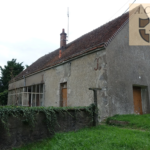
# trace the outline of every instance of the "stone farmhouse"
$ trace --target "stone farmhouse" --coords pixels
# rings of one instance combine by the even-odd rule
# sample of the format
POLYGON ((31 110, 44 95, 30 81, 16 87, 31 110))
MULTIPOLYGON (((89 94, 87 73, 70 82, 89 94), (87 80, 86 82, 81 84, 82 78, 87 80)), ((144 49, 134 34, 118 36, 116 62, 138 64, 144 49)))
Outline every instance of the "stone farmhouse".
MULTIPOLYGON (((64 28, 60 36, 60 48, 48 54, 41 57, 13 79, 10 81, 9 86, 8 105, 31 106, 52 106, 56 107, 73 106, 87 106, 94 103, 94 98, 93 91, 88 88, 97 88, 97 103, 99 111, 99 121, 104 118, 116 114, 144 114, 150 112, 150 104, 149 100, 150 88, 150 46, 129 46, 129 22, 130 18, 129 12, 128 12, 115 19, 90 32, 67 44, 66 41, 66 34, 64 28)), ((137 8, 132 11, 135 12, 137 8)))

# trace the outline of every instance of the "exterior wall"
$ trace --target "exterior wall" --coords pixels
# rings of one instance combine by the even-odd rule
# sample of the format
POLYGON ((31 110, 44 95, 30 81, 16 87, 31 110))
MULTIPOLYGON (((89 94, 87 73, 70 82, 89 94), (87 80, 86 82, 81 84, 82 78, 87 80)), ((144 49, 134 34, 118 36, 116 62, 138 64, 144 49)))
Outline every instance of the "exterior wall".
POLYGON ((106 98, 106 88, 107 84, 106 79, 107 81, 106 72, 106 59, 105 50, 104 50, 80 58, 73 61, 49 70, 45 73, 44 77, 45 83, 45 106, 60 106, 60 91, 60 84, 66 82, 67 82, 67 102, 68 106, 87 106, 94 102, 94 100, 93 91, 90 91, 89 88, 103 88, 101 89, 103 90, 98 92, 98 101, 99 113, 101 117, 105 116, 105 109, 106 109, 104 105, 108 105, 104 102, 106 98))
MULTIPOLYGON (((67 106, 87 106, 94 102, 94 98, 93 91, 89 90, 89 88, 102 88, 102 91, 98 91, 98 101, 99 113, 102 118, 106 116, 108 116, 108 106, 106 90, 107 85, 106 60, 106 51, 102 50, 85 56, 77 59, 70 62, 42 72, 26 78, 26 86, 28 86, 36 84, 43 82, 45 87, 44 86, 45 106, 52 106, 59 107, 60 105, 61 83, 67 82, 67 106)), ((13 83, 13 87, 15 87, 15 83, 13 83)), ((21 80, 17 82, 22 82, 21 80)))
POLYGON ((14 82, 10 84, 9 85, 9 90, 12 90, 13 89, 22 87, 27 86, 31 86, 31 85, 43 83, 43 75, 44 77, 43 72, 42 72, 40 73, 39 73, 35 75, 31 76, 27 78, 25 78, 21 80, 14 82))
POLYGON ((133 85, 141 86, 142 88, 141 92, 142 96, 142 105, 143 113, 150 113, 150 109, 148 97, 150 97, 150 90, 149 92, 150 86, 150 47, 146 46, 129 46, 129 25, 127 24, 118 34, 112 41, 109 45, 106 50, 106 53, 108 65, 107 75, 108 77, 108 89, 109 111, 109 115, 111 116, 115 114, 130 114, 134 113, 133 92, 133 85))
POLYGON ((9 84, 9 90, 12 90, 16 88, 24 87, 25 86, 25 82, 23 78, 22 80, 17 81, 9 84))
MULTIPOLYGON (((46 121, 46 117, 44 113, 40 112, 37 114, 36 115, 36 119, 37 121, 34 127, 33 128, 30 124, 23 122, 24 118, 20 117, 20 116, 17 118, 13 116, 9 116, 8 119, 9 136, 7 130, 5 129, 0 119, 0 150, 10 150, 15 147, 19 147, 24 144, 28 144, 32 142, 36 142, 43 139, 52 137, 55 133, 56 132, 63 132, 76 131, 83 128, 93 126, 93 119, 91 115, 84 109, 80 109, 79 111, 74 109, 70 109, 72 110, 68 110, 68 112, 64 112, 63 114, 60 112, 56 112, 56 116, 57 122, 54 129, 56 131, 49 132, 47 126, 46 121)), ((51 126, 50 129, 52 128, 51 126)))

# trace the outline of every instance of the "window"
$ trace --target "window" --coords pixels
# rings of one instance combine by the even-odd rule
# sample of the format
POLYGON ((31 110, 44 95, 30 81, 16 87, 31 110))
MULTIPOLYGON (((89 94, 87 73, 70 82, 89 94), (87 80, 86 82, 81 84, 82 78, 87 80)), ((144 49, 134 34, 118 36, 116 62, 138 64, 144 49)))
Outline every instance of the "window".
POLYGON ((39 84, 31 86, 30 86, 9 91, 8 98, 8 105, 11 105, 26 106, 32 107, 37 106, 43 106, 44 104, 44 84, 39 84))

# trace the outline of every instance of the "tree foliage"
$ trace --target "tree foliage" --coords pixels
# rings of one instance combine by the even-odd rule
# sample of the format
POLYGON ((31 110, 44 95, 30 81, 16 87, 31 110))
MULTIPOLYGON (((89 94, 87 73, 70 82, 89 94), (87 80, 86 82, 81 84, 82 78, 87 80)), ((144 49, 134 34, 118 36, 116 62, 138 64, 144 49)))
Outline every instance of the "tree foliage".
POLYGON ((8 94, 8 90, 4 90, 6 91, 0 93, 0 105, 7 105, 7 100, 8 94))
POLYGON ((6 104, 7 98, 6 92, 8 89, 9 81, 17 75, 22 71, 23 71, 24 67, 23 65, 22 67, 22 63, 20 63, 16 62, 16 59, 12 59, 11 61, 7 61, 7 65, 3 66, 5 67, 3 68, 0 66, 1 75, 0 80, 0 95, 3 95, 1 96, 0 96, 0 100, 1 104, 6 104), (3 100, 2 98, 3 96, 3 100))

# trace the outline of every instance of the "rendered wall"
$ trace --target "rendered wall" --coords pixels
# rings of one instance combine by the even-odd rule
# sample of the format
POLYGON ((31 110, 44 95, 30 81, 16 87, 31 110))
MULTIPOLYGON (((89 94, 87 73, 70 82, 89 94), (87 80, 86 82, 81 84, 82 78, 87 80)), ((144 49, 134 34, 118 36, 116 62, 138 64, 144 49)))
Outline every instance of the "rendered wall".
POLYGON ((39 73, 35 75, 25 78, 15 82, 9 84, 9 90, 13 90, 13 89, 22 87, 27 86, 31 86, 31 85, 43 83, 43 74, 45 73, 42 72, 40 73, 39 73))
POLYGON ((106 67, 107 69, 105 50, 100 51, 83 57, 70 62, 70 63, 65 64, 49 70, 45 73, 44 77, 45 83, 45 106, 60 106, 60 101, 61 95, 60 97, 61 92, 60 87, 60 83, 68 82, 67 83, 67 102, 68 106, 87 106, 94 102, 94 100, 93 91, 90 91, 89 88, 102 88, 102 91, 98 91, 98 101, 99 115, 102 119, 105 116, 107 116, 106 111, 107 107, 105 102, 106 100, 106 92, 107 80, 106 67))
POLYGON ((149 88, 150 90, 150 47, 148 46, 129 46, 129 25, 127 24, 118 34, 112 41, 106 49, 106 53, 108 66, 107 65, 108 87, 108 91, 109 111, 109 115, 111 116, 115 114, 130 114, 134 113, 133 92, 133 86, 138 86, 142 87, 142 105, 143 113, 150 113, 150 105, 149 101, 150 93, 149 88))
MULTIPOLYGON (((41 80, 44 84, 44 90, 45 88, 44 94, 45 100, 44 105, 47 106, 54 106, 59 107, 60 105, 61 98, 60 94, 61 90, 60 89, 61 83, 67 82, 67 106, 87 106, 93 103, 94 101, 93 91, 90 91, 89 88, 102 88, 102 90, 98 92, 98 101, 99 115, 101 118, 109 116, 108 115, 107 94, 107 72, 106 51, 102 50, 85 56, 69 62, 65 64, 34 75, 26 78, 26 84, 27 86, 35 84, 41 83, 41 80)), ((14 82, 13 85, 15 84, 14 82)))

